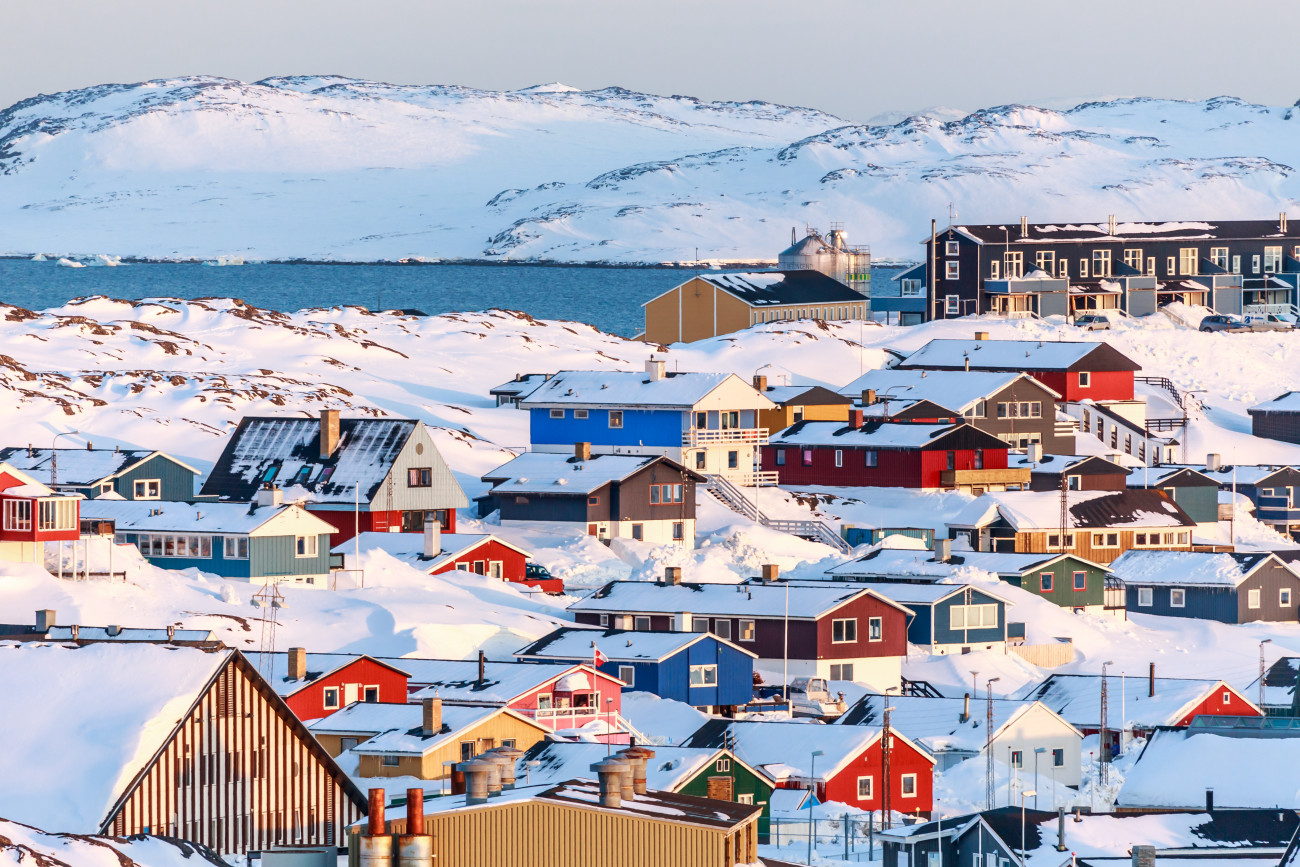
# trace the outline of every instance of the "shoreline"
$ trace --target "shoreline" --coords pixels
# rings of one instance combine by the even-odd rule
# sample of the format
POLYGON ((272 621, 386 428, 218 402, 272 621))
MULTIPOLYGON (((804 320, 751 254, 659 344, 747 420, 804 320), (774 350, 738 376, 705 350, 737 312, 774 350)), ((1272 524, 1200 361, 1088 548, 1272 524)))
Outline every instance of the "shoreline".
MULTIPOLYGON (((508 260, 440 258, 436 259, 411 258, 396 260, 328 260, 300 258, 246 260, 243 265, 220 265, 214 267, 245 267, 255 265, 363 266, 408 267, 466 266, 475 267, 525 267, 710 271, 714 270, 775 269, 777 259, 729 260, 701 260, 697 262, 630 262, 598 261, 569 262, 554 260, 508 260)), ((194 257, 176 258, 122 256, 117 259, 122 264, 204 265, 214 260, 194 257)), ((92 260, 98 254, 42 254, 52 263, 61 258, 92 260)), ((877 262, 879 267, 891 269, 909 267, 918 263, 884 259, 877 262)), ((34 253, 28 254, 0 253, 0 261, 33 261, 34 253)), ((87 267, 112 267, 88 263, 87 267)))

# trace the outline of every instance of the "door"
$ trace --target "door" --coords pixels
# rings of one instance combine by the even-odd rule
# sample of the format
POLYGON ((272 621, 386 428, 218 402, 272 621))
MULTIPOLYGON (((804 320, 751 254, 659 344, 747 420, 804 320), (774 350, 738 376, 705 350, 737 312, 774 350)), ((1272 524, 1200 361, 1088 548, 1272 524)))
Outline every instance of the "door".
POLYGON ((728 776, 710 776, 707 781, 706 797, 711 799, 729 801, 734 800, 734 780, 728 776))
POLYGON ((344 706, 354 703, 358 700, 358 685, 353 683, 344 685, 344 706))

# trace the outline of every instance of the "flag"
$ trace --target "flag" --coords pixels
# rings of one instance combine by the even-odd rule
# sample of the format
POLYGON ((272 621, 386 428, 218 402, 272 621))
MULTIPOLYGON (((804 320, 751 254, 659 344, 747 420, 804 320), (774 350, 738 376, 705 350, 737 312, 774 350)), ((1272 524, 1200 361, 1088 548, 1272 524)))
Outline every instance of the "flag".
POLYGON ((593 651, 593 661, 594 667, 598 667, 608 661, 607 657, 599 650, 594 641, 591 644, 593 651))

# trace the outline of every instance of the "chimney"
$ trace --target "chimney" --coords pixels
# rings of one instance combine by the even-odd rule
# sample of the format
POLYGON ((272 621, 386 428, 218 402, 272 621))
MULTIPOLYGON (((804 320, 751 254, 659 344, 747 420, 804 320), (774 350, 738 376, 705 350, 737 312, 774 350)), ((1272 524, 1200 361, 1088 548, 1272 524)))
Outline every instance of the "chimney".
POLYGON ((105 630, 107 635, 111 637, 116 637, 120 635, 122 628, 120 625, 108 625, 105 630))
POLYGON ((654 750, 639 745, 635 745, 626 749, 621 750, 619 754, 627 759, 631 767, 631 775, 634 794, 644 795, 647 791, 647 766, 648 760, 653 758, 656 754, 654 750))
POLYGON ((499 796, 502 791, 502 773, 501 760, 488 752, 477 757, 476 761, 482 762, 487 769, 487 790, 489 798, 499 796))
POLYGON ((477 758, 470 761, 457 764, 455 768, 463 773, 465 780, 465 802, 466 806, 486 803, 488 799, 488 777, 492 763, 477 758))
POLYGON ((1214 789, 1211 787, 1207 787, 1205 794, 1205 808, 1207 812, 1212 812, 1214 809, 1214 789))
POLYGON ((298 680, 303 679, 306 675, 306 652, 304 647, 291 647, 288 651, 287 665, 288 669, 287 673, 290 680, 298 680))
POLYGON ((863 396, 861 401, 864 407, 873 405, 877 402, 876 391, 873 389, 864 389, 861 394, 863 396))
POLYGON ((431 559, 437 557, 441 551, 441 525, 434 512, 426 512, 423 526, 424 538, 423 553, 425 558, 431 559))
POLYGON ((576 461, 585 462, 591 459, 591 442, 576 442, 574 445, 574 457, 576 461))
POLYGON ((964 370, 969 373, 970 370, 970 359, 968 355, 964 357, 964 370))
POLYGON ((442 699, 438 697, 427 697, 422 700, 423 711, 421 735, 426 738, 434 736, 440 733, 443 727, 442 716, 442 699))
POLYGON ((971 697, 969 693, 964 693, 963 710, 959 718, 959 722, 964 723, 968 722, 970 718, 970 701, 971 697))
POLYGON ((761 392, 765 392, 767 389, 767 377, 764 375, 755 375, 753 379, 753 386, 756 391, 761 392))
POLYGON ((1029 461, 1036 464, 1042 461, 1042 446, 1041 442, 1032 442, 1028 444, 1026 455, 1029 461))
POLYGON ((56 611, 51 609, 36 610, 35 617, 35 631, 42 633, 47 632, 56 625, 56 611))
POLYGON ((1108 235, 1115 236, 1117 232, 1117 223, 1116 216, 1113 214, 1108 216, 1108 235))
POLYGON ((1027 216, 1022 216, 1020 219, 1020 234, 1021 238, 1028 238, 1028 220, 1027 216))
POLYGON ((774 583, 779 579, 779 564, 764 564, 761 568, 761 579, 763 583, 774 583))
POLYGON ((662 583, 666 585, 677 585, 681 584, 682 576, 682 571, 680 567, 671 567, 665 567, 662 583))
POLYGON ((425 834, 424 795, 423 789, 418 787, 406 789, 406 833, 399 836, 399 863, 428 864, 432 862, 432 839, 425 834))
POLYGON ((1154 697, 1156 693, 1156 682, 1155 663, 1151 662, 1149 665, 1149 681, 1148 685, 1149 691, 1149 697, 1154 697))
POLYGON ((514 789, 517 781, 516 774, 516 766, 518 759, 524 755, 523 751, 516 748, 503 746, 495 748, 492 752, 506 759, 501 765, 502 783, 503 789, 514 789))
POLYGON ((283 492, 279 487, 268 483, 259 488, 256 494, 256 504, 259 506, 278 507, 283 505, 283 492))
POLYGON ((1210 453, 1206 455, 1205 465, 1207 472, 1214 472, 1219 470, 1221 466, 1220 461, 1220 455, 1216 453, 1210 453))
POLYGON ((855 408, 850 410, 849 415, 849 426, 855 430, 859 430, 863 427, 864 421, 864 410, 855 408))
POLYGON ((1065 808, 1058 808, 1058 840, 1056 848, 1057 852, 1063 852, 1067 850, 1065 839, 1065 808))
POLYGON ((1156 859, 1155 855, 1156 851, 1155 847, 1150 845, 1136 845, 1132 847, 1132 867, 1155 867, 1156 859))
POLYGON ((1284 234, 1288 231, 1287 226, 1287 213, 1284 211, 1279 214, 1279 231, 1284 234))
POLYGON ((937 539, 934 541, 935 561, 942 563, 948 563, 951 559, 951 539, 937 539))
POLYGON ((666 362, 663 360, 657 360, 652 358, 646 361, 645 370, 649 375, 650 381, 658 381, 665 378, 665 368, 666 362))
POLYGON ((989 340, 989 332, 981 331, 975 331, 975 341, 985 341, 989 340))
POLYGON ((326 459, 332 457, 337 447, 340 435, 340 415, 338 410, 321 410, 320 415, 320 425, 319 458, 326 459))
POLYGON ((481 685, 485 680, 485 652, 479 649, 477 658, 478 666, 478 681, 481 685))
POLYGON ((384 836, 387 830, 385 819, 385 790, 381 788, 369 788, 368 835, 375 837, 384 836))
POLYGON ((167 625, 167 638, 168 642, 174 641, 176 628, 175 625, 167 625))
POLYGON ((612 756, 605 759, 590 766, 590 770, 597 773, 599 781, 600 795, 600 805, 609 808, 620 808, 622 800, 622 776, 630 769, 626 762, 612 756))

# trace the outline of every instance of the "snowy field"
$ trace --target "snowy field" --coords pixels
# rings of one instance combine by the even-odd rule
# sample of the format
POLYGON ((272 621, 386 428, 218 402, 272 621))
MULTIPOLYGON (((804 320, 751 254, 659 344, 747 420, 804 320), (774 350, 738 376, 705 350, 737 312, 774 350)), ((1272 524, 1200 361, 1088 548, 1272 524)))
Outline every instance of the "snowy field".
POLYGON ((1056 111, 1021 105, 991 107, 963 116, 934 111, 886 125, 862 124, 812 109, 758 102, 703 102, 687 96, 655 96, 616 87, 584 92, 556 84, 500 93, 453 86, 400 86, 328 76, 276 78, 253 83, 202 76, 98 87, 27 99, 0 113, 0 253, 218 259, 396 260, 405 257, 580 262, 666 262, 771 260, 788 242, 791 227, 844 221, 852 242, 870 244, 875 257, 916 259, 925 226, 955 203, 960 221, 1104 221, 1108 213, 1125 220, 1271 218, 1300 196, 1293 166, 1300 164, 1299 118, 1294 107, 1254 105, 1228 96, 1201 101, 1120 99, 1056 111))

